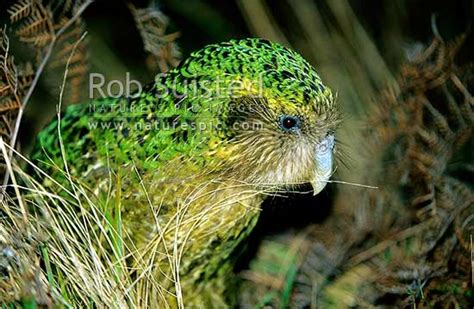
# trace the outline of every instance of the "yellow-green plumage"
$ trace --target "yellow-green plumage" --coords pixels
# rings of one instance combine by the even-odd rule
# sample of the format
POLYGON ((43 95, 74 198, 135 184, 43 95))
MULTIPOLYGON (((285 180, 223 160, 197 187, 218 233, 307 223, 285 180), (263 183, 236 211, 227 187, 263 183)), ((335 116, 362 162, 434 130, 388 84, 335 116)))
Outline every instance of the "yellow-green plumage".
MULTIPOLYGON (((194 53, 179 66, 165 75, 161 75, 135 98, 104 99, 69 107, 62 116, 60 127, 68 169, 75 180, 90 188, 92 196, 105 207, 121 207, 128 246, 139 248, 145 257, 155 261, 155 278, 161 285, 184 299, 184 305, 192 306, 212 305, 220 307, 231 302, 225 289, 232 274, 232 264, 236 248, 249 233, 257 221, 260 205, 266 195, 285 190, 296 184, 312 182, 316 193, 322 189, 331 172, 334 130, 338 122, 338 115, 331 91, 323 84, 314 69, 298 54, 277 44, 258 39, 244 39, 210 45, 194 53), (179 256, 179 265, 170 264, 167 255, 179 256)), ((60 170, 64 168, 57 131, 58 123, 53 122, 41 132, 33 156, 40 166, 61 182, 67 182, 60 170)), ((165 301, 175 304, 174 296, 156 291, 156 302, 165 301)))

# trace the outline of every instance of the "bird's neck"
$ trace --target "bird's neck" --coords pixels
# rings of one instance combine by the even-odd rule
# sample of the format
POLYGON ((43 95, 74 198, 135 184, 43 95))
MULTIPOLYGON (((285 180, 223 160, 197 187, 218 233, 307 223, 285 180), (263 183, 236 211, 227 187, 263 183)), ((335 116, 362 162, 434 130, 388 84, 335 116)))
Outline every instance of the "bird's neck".
MULTIPOLYGON (((191 200, 182 223, 179 227, 182 237, 189 237, 183 255, 188 257, 182 259, 181 269, 183 286, 195 286, 195 289, 184 290, 184 300, 195 300, 212 296, 208 293, 216 293, 216 289, 220 289, 216 295, 227 295, 226 290, 232 277, 233 266, 235 259, 239 254, 238 249, 256 225, 261 210, 260 205, 263 199, 263 195, 252 187, 239 184, 222 182, 211 185, 200 192, 190 195, 191 200), (201 203, 201 198, 207 202, 201 203)), ((207 303, 203 299, 203 304, 207 303)))

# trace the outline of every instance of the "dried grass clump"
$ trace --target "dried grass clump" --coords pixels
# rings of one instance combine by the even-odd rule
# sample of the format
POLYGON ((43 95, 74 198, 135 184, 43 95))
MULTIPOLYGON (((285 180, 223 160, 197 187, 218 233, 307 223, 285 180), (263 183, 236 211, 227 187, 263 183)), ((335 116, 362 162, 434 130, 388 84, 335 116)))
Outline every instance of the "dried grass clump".
MULTIPOLYGON (((60 184, 39 169, 15 149, 20 123, 24 112, 41 78, 49 82, 51 94, 59 98, 58 111, 64 103, 72 103, 83 99, 85 78, 87 73, 87 40, 81 14, 93 1, 58 1, 22 0, 14 3, 8 11, 11 24, 0 29, 0 172, 3 180, 0 198, 0 303, 11 306, 122 307, 146 307, 160 300, 165 306, 163 287, 155 280, 153 259, 143 259, 143 253, 126 246, 124 241, 128 236, 123 232, 120 209, 103 210, 89 190, 70 177, 67 170, 63 171, 65 179, 70 180, 69 185, 60 184), (10 40, 18 41, 21 50, 11 50, 10 40), (21 53, 23 61, 18 63, 12 56, 21 53), (43 186, 44 181, 49 182, 48 188, 43 186)), ((176 35, 164 35, 168 19, 155 9, 133 9, 139 31, 150 34, 143 37, 145 48, 156 42, 166 42, 149 51, 163 71, 176 64, 179 54, 174 40, 176 35)))
MULTIPOLYGON (((7 164, 12 180, 11 186, 12 194, 3 196, 0 206, 0 304, 30 305, 81 307, 91 306, 104 307, 134 307, 146 306, 146 291, 140 290, 144 286, 149 288, 160 285, 154 279, 151 265, 139 257, 139 253, 123 245, 127 235, 123 235, 121 218, 118 209, 103 210, 88 189, 71 180, 70 186, 65 187, 36 168, 31 166, 52 183, 47 189, 39 182, 7 160, 7 164), (63 193, 61 195, 53 194, 53 190, 63 193)), ((7 146, 0 140, 0 147, 4 155, 7 154, 7 146)), ((65 177, 71 179, 69 175, 65 172, 65 177)), ((22 160, 27 160, 18 154, 22 160)))

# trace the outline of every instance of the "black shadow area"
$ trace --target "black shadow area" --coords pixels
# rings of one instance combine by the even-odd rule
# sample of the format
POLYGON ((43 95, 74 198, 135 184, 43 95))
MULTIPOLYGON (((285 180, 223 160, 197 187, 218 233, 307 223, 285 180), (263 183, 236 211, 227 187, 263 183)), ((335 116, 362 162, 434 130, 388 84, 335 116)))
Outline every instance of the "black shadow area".
POLYGON ((250 262, 255 256, 262 241, 265 237, 282 234, 291 230, 301 230, 311 224, 323 222, 331 213, 333 198, 336 194, 336 190, 335 186, 328 186, 321 192, 314 197, 310 185, 305 185, 298 188, 298 192, 310 192, 308 193, 288 193, 283 197, 279 196, 267 198, 263 204, 261 213, 257 225, 248 238, 236 252, 240 252, 235 268, 236 273, 248 268, 250 262))

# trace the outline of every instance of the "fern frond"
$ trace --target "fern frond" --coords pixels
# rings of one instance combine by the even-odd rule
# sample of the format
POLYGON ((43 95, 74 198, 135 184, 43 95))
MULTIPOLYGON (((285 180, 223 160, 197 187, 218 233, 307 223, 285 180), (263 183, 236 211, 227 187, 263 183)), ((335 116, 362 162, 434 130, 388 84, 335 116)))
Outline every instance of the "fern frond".
POLYGON ((9 40, 5 32, 5 28, 0 31, 0 89, 2 89, 2 98, 8 98, 12 97, 19 101, 18 94, 18 75, 14 61, 12 56, 10 55, 9 50, 10 49, 9 40))
POLYGON ((55 35, 54 30, 54 19, 50 8, 45 6, 41 1, 31 0, 24 0, 11 6, 9 10, 11 20, 19 23, 16 34, 20 41, 28 44, 37 49, 45 46, 52 41, 55 35))
MULTIPOLYGON (((16 144, 20 125, 24 109, 31 98, 39 79, 43 74, 53 54, 58 38, 63 34, 75 23, 80 23, 80 16, 93 0, 75 1, 57 2, 62 10, 58 10, 54 1, 49 2, 38 0, 19 0, 7 9, 12 24, 16 23, 16 39, 26 44, 22 47, 29 47, 33 49, 29 59, 32 63, 27 63, 18 69, 13 62, 13 58, 8 55, 9 42, 4 30, 0 28, 0 87, 3 98, 0 102, 0 134, 5 136, 4 140, 12 146, 9 155, 13 157, 13 150, 16 144), (54 15, 52 7, 54 7, 54 15)), ((4 185, 8 184, 10 175, 8 171, 4 173, 4 185)), ((4 172, 0 161, 0 173, 4 172)))
POLYGON ((16 101, 18 100, 11 99, 6 100, 8 101, 1 102, 0 109, 0 113, 1 113, 13 110, 19 109, 21 106, 20 102, 16 101))
POLYGON ((12 5, 7 11, 8 15, 9 13, 11 23, 17 22, 22 19, 29 15, 31 13, 33 5, 33 0, 22 0, 12 5))
POLYGON ((38 11, 34 11, 36 12, 28 18, 24 25, 19 28, 15 33, 22 39, 31 37, 48 30, 48 25, 51 21, 50 16, 46 16, 42 14, 38 11))
POLYGON ((165 72, 178 64, 181 56, 179 49, 174 41, 180 36, 178 32, 167 34, 167 30, 169 22, 168 18, 160 11, 152 7, 142 9, 138 9, 130 4, 129 6, 135 20, 136 26, 139 31, 144 44, 144 48, 150 55, 147 63, 151 70, 156 70, 157 66, 161 72, 165 72))
POLYGON ((34 36, 28 37, 26 36, 22 38, 21 37, 21 41, 25 43, 31 44, 40 48, 45 46, 50 43, 53 38, 53 37, 50 33, 46 32, 42 32, 34 36))

